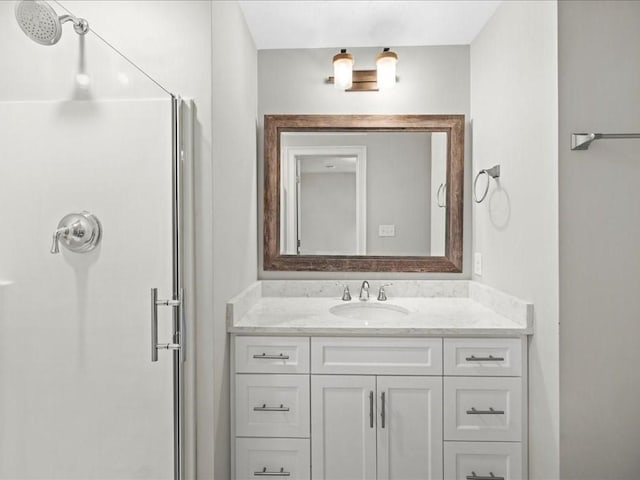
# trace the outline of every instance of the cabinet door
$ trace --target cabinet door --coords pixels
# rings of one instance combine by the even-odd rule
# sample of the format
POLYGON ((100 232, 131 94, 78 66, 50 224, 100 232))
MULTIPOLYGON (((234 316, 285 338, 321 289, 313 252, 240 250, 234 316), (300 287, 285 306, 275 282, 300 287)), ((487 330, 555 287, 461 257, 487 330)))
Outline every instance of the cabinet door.
POLYGON ((376 379, 372 376, 313 375, 311 380, 312 390, 311 422, 312 428, 312 480, 376 480, 376 408, 375 401, 376 379))
POLYGON ((420 479, 429 480, 442 479, 443 473, 442 440, 442 377, 411 377, 381 376, 377 379, 377 392, 378 420, 377 424, 378 442, 377 462, 378 468, 378 480, 411 480, 420 479))

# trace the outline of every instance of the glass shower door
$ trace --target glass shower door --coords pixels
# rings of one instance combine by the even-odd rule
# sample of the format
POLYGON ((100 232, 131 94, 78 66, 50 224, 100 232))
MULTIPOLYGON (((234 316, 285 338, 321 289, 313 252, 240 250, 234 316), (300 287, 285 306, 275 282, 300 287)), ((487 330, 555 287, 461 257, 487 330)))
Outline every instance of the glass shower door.
MULTIPOLYGON (((84 40, 69 32, 59 45, 44 48, 24 40, 17 28, 14 38, 3 4, 0 9, 0 40, 9 41, 0 51, 23 48, 39 57, 50 53, 56 62, 21 64, 21 76, 29 69, 42 78, 43 92, 35 92, 6 79, 0 103, 0 441, 0 479, 173 479, 173 354, 161 351, 158 363, 151 363, 150 287, 158 287, 160 298, 170 298, 174 289, 172 189, 172 99, 88 33, 84 40), (73 253, 61 245, 59 254, 50 253, 53 234, 64 215, 88 211, 101 221, 102 233, 98 247, 87 253, 73 253), (81 84, 75 74, 78 64, 85 68, 81 84), (59 84, 69 88, 52 89, 59 84)), ((172 343, 173 308, 159 307, 159 342, 172 343)))

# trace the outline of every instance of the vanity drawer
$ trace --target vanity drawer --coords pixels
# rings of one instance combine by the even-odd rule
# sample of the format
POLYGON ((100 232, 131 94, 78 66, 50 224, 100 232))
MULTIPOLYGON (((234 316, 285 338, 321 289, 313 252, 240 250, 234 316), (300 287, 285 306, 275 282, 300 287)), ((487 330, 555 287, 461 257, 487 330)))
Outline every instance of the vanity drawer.
POLYGON ((483 377, 444 377, 444 440, 451 440, 520 441, 522 428, 522 383, 520 378, 501 377, 497 378, 483 377))
POLYGON ((313 337, 311 341, 311 361, 313 374, 361 374, 384 375, 442 375, 442 338, 331 338, 313 337))
POLYGON ((235 379, 236 436, 275 437, 309 437, 310 431, 310 379, 308 375, 261 375, 237 374, 235 379))
POLYGON ((518 443, 490 442, 444 442, 444 480, 523 480, 522 452, 522 444, 518 443))
POLYGON ((309 338, 292 337, 238 336, 235 339, 235 368, 237 373, 309 373, 309 338))
POLYGON ((444 375, 479 376, 522 376, 522 340, 515 338, 499 338, 495 339, 483 338, 444 338, 444 375))
POLYGON ((310 441, 306 439, 274 439, 252 438, 237 438, 236 443, 236 480, 242 480, 268 478, 286 478, 290 480, 310 480, 310 441))

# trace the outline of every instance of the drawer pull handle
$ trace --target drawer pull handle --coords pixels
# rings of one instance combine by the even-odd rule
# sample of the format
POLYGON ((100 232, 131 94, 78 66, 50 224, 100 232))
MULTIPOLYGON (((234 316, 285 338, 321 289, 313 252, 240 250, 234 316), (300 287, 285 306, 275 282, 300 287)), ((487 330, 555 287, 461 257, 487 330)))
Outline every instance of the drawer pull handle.
POLYGON ((259 355, 253 355, 254 360, 255 359, 269 359, 284 360, 288 360, 290 357, 281 353, 278 355, 268 355, 265 353, 263 353, 259 355))
POLYGON ((476 361, 503 361, 506 359, 503 357, 495 357, 491 355, 487 357, 477 357, 473 355, 469 356, 471 357, 466 357, 465 361, 471 361, 469 362, 476 361))
POLYGON ((496 410, 490 406, 488 410, 478 410, 474 407, 470 408, 472 409, 466 411, 467 414, 472 415, 502 415, 506 413, 502 410, 496 410))
POLYGON ((253 409, 254 411, 275 412, 286 412, 290 411, 290 407, 284 407, 282 403, 279 407, 267 407, 265 403, 261 406, 255 407, 253 409))
POLYGON ((262 471, 254 472, 254 476, 277 476, 286 477, 290 476, 290 472, 285 472, 283 467, 279 470, 281 471, 267 471, 266 467, 264 467, 262 471))
POLYGON ((381 401, 382 405, 381 412, 381 428, 385 429, 386 413, 386 396, 384 390, 381 394, 381 401))
POLYGON ((490 471, 489 476, 480 476, 476 474, 476 473, 472 471, 472 474, 466 476, 466 480, 505 480, 505 478, 503 477, 497 477, 491 472, 490 471))

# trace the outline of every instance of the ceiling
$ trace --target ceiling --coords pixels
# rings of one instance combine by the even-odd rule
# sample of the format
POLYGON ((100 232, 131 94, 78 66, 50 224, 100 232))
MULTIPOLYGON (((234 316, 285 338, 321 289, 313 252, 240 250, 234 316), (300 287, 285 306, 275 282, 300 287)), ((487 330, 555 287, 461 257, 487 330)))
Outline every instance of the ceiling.
POLYGON ((241 0, 240 4, 258 49, 325 48, 387 47, 430 45, 469 45, 493 14, 501 1, 495 0, 450 0, 446 1, 414 0, 353 0, 349 1, 335 0, 241 0))

